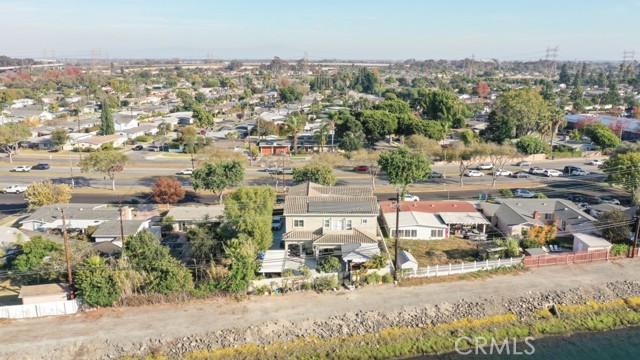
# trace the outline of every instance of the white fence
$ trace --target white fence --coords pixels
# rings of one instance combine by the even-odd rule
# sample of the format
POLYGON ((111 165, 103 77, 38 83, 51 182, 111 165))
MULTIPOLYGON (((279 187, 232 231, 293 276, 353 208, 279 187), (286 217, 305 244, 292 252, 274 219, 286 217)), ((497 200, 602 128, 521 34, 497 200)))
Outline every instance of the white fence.
POLYGON ((462 263, 431 266, 420 268, 419 267, 415 273, 408 272, 403 275, 410 277, 421 277, 444 276, 467 273, 492 269, 503 266, 512 266, 521 264, 523 260, 523 256, 517 258, 510 258, 462 263))
POLYGON ((81 305, 81 301, 77 299, 72 300, 23 305, 17 305, 0 307, 0 318, 18 319, 60 315, 73 314, 77 313, 81 305))

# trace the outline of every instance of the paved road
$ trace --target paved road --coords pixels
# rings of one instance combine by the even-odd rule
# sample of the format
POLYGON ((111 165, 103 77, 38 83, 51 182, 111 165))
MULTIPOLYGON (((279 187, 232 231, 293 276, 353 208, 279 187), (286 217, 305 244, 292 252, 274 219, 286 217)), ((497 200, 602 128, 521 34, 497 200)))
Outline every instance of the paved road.
MULTIPOLYGON (((54 317, 11 321, 0 326, 0 338, 2 342, 0 353, 5 358, 14 358, 18 353, 20 358, 70 359, 79 357, 86 358, 103 353, 107 338, 110 344, 125 346, 147 339, 176 338, 231 328, 244 327, 278 321, 300 322, 309 319, 319 320, 351 312, 364 311, 377 311, 387 314, 400 310, 431 305, 453 303, 463 299, 479 302, 488 297, 511 299, 534 292, 562 291, 579 287, 588 290, 597 288, 611 281, 637 281, 640 270, 640 261, 628 259, 611 263, 607 262, 577 265, 554 266, 532 270, 524 274, 499 276, 482 281, 472 281, 444 283, 408 288, 398 288, 391 286, 379 286, 367 287, 354 291, 320 294, 310 292, 289 294, 285 296, 255 297, 245 301, 223 300, 211 300, 182 305, 165 305, 115 309, 64 317, 54 317)), ((487 309, 488 312, 502 312, 504 309, 487 309)))

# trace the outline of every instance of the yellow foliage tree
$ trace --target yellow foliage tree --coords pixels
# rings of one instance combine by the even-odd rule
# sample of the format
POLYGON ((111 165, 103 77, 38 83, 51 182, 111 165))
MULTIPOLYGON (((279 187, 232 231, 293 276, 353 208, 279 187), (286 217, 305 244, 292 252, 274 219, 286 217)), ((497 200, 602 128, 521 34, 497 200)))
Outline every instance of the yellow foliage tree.
POLYGON ((525 237, 541 245, 545 245, 556 238, 557 232, 557 227, 555 223, 549 225, 541 226, 535 225, 529 229, 525 233, 525 237))
POLYGON ((41 182, 35 182, 30 185, 25 193, 25 199, 28 203, 29 209, 36 208, 42 206, 61 203, 69 203, 72 196, 72 190, 70 186, 66 184, 54 184, 50 181, 43 181, 41 182))

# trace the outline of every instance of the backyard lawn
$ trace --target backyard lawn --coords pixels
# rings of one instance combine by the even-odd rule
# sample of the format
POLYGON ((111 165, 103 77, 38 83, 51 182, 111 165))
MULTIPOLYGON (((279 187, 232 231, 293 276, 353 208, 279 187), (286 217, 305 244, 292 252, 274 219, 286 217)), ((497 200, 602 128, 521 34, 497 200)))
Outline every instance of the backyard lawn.
MULTIPOLYGON (((472 262, 478 257, 476 242, 457 238, 448 238, 450 239, 429 241, 421 240, 400 240, 399 246, 399 250, 405 250, 411 253, 418 262, 420 267, 452 263, 467 262, 472 262)), ((386 241, 393 260, 395 239, 387 239, 386 241)))

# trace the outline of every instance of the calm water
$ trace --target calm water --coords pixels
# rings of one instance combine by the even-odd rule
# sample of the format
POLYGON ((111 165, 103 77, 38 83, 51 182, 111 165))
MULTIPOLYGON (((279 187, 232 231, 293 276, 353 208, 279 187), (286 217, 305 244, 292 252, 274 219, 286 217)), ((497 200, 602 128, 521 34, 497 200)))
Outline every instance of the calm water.
MULTIPOLYGON (((412 358, 416 360, 455 359, 475 360, 480 359, 515 359, 538 360, 583 360, 618 359, 623 360, 640 359, 640 327, 635 327, 605 332, 580 334, 566 337, 551 337, 530 341, 535 348, 534 355, 505 355, 507 354, 497 355, 494 349, 494 355, 476 355, 472 354, 466 355, 460 355, 455 353, 438 356, 425 356, 412 358)), ((531 350, 528 346, 518 344, 517 351, 531 350)))

